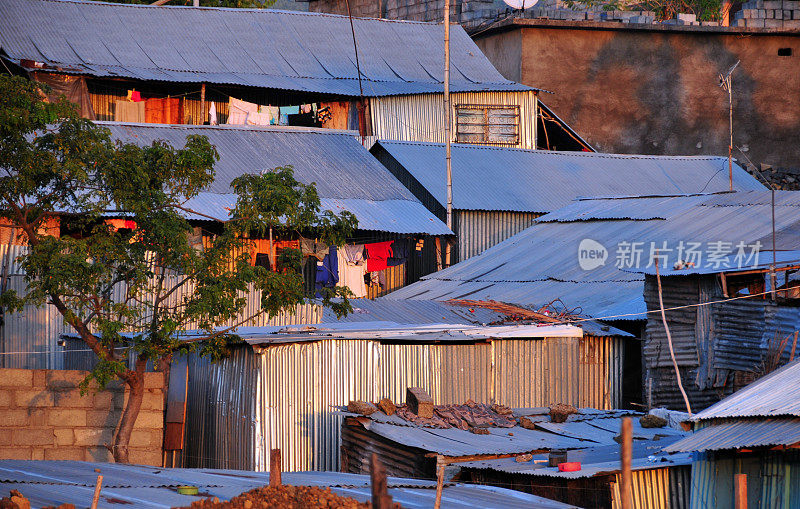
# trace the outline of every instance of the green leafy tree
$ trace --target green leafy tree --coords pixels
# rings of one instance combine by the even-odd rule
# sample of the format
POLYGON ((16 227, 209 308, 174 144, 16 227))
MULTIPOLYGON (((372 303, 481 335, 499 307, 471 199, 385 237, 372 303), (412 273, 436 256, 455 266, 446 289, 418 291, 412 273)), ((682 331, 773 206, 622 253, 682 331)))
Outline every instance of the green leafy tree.
MULTIPOLYGON (((100 361, 82 384, 85 391, 93 378, 101 388, 116 378, 128 386, 130 395, 110 449, 116 461, 128 462, 128 443, 144 397, 143 378, 148 361, 158 366, 177 353, 199 352, 216 360, 224 356, 231 341, 236 341, 235 329, 222 324, 242 324, 258 315, 242 317, 247 291, 261 291, 260 313, 274 314, 304 301, 304 283, 300 268, 300 252, 285 253, 280 273, 249 264, 248 238, 269 232, 311 232, 331 244, 339 244, 358 226, 353 214, 322 212, 315 186, 297 182, 290 167, 237 178, 232 184, 238 200, 229 220, 217 224, 200 249, 189 241, 194 230, 186 218, 187 200, 198 195, 213 181, 217 151, 204 136, 188 136, 184 148, 175 148, 159 140, 146 147, 112 141, 109 130, 77 117, 74 107, 63 99, 56 103, 43 102, 43 86, 19 77, 0 76, 0 218, 20 231, 29 248, 20 260, 28 287, 24 297, 8 290, 0 298, 0 304, 15 312, 25 305, 52 304, 100 361), (109 212, 135 222, 137 228, 115 229, 104 221, 109 212), (60 219, 61 235, 49 235, 41 226, 54 215, 60 219), (177 333, 190 327, 204 332, 188 341, 177 333), (129 366, 129 354, 136 360, 129 366)), ((341 315, 349 311, 348 289, 339 287, 325 291, 324 303, 341 315)))

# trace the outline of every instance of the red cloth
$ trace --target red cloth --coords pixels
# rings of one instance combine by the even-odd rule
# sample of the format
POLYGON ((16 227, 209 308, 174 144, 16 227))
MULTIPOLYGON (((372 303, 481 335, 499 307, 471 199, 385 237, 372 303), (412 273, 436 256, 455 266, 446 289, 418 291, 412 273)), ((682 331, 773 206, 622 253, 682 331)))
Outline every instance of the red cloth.
POLYGON ((365 245, 368 257, 367 260, 367 272, 373 272, 383 270, 387 268, 387 259, 393 255, 391 247, 393 241, 386 241, 384 242, 374 243, 365 245))
POLYGON ((134 102, 140 102, 143 100, 139 91, 133 91, 131 95, 131 101, 134 102))

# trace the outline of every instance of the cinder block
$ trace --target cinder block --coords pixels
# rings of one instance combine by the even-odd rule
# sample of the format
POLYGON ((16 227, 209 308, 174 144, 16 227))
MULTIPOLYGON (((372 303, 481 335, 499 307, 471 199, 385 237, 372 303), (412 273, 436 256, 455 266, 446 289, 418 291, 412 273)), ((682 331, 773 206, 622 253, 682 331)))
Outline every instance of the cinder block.
POLYGON ((105 428, 103 427, 115 428, 121 418, 122 412, 120 411, 96 410, 87 410, 86 415, 86 425, 89 427, 94 427, 105 428))
POLYGON ((41 407, 39 408, 31 408, 27 410, 28 414, 28 427, 43 427, 48 425, 47 420, 47 411, 50 409, 46 407, 41 407))
POLYGON ((148 391, 144 394, 143 399, 142 409, 145 410, 163 411, 164 407, 164 397, 161 391, 156 390, 154 391, 148 391))
POLYGON ((48 425, 59 426, 65 426, 82 427, 87 425, 87 411, 83 409, 76 409, 54 408, 49 411, 48 420, 48 425))
POLYGON ((24 369, 14 369, 8 368, 6 369, 0 369, 0 386, 5 387, 31 387, 33 380, 33 371, 24 369))
POLYGON ((153 411, 146 411, 142 410, 138 416, 135 425, 135 429, 156 428, 162 428, 164 424, 164 416, 163 412, 153 411))
POLYGON ((5 390, 0 390, 0 408, 4 408, 9 407, 13 405, 13 400, 11 391, 5 390))
POLYGON ((21 390, 14 393, 16 406, 25 408, 48 407, 52 407, 54 404, 53 392, 45 390, 21 390))
POLYGON ((31 460, 31 448, 27 447, 0 447, 0 459, 8 459, 27 460, 31 460))
POLYGON ((71 447, 64 447, 60 448, 44 449, 44 454, 45 460, 66 460, 83 461, 85 454, 83 448, 71 447))
POLYGON ((55 429, 54 432, 57 447, 58 446, 69 446, 74 444, 74 434, 73 429, 69 428, 67 429, 55 429))
POLYGON ((0 446, 7 446, 12 444, 12 430, 7 428, 0 428, 0 446))
POLYGON ((113 393, 108 391, 100 391, 91 396, 93 403, 92 407, 96 409, 108 409, 112 408, 113 404, 113 393))
POLYGON ((55 406, 67 408, 92 408, 94 401, 90 393, 82 396, 79 389, 72 389, 70 390, 65 390, 53 391, 55 406))
POLYGON ((70 389, 77 388, 81 381, 86 377, 87 373, 82 371, 66 370, 48 370, 46 373, 46 386, 53 389, 70 389))
POLYGON ((783 20, 771 19, 768 19, 764 20, 764 27, 767 28, 782 28, 783 26, 783 20))
POLYGON ((83 428, 83 429, 74 429, 75 441, 75 446, 93 446, 98 447, 108 443, 109 445, 113 439, 113 429, 101 429, 83 428))
POLYGON ((3 410, 0 414, 0 427, 23 427, 29 425, 29 416, 27 410, 15 410, 3 410))
POLYGON ((134 430, 131 436, 130 445, 133 447, 140 447, 144 448, 157 446, 161 446, 160 442, 155 442, 155 433, 150 430, 134 430))
POLYGON ((44 460, 44 453, 45 449, 39 448, 32 448, 31 451, 31 459, 34 460, 44 460))
POLYGON ((406 393, 406 403, 412 412, 423 418, 433 418, 433 401, 431 397, 423 388, 415 387, 408 387, 406 393))
POLYGON ((113 462, 113 456, 107 447, 102 446, 100 447, 89 447, 85 449, 84 458, 85 461, 100 462, 113 462))
POLYGON ((46 384, 46 370, 33 370, 33 387, 38 388, 44 388, 46 384))
POLYGON ((37 429, 14 429, 12 435, 12 444, 20 446, 53 446, 55 443, 55 436, 53 430, 50 428, 41 428, 37 429))
POLYGON ((162 455, 160 449, 156 450, 148 449, 144 450, 140 449, 131 449, 129 452, 129 459, 131 463, 136 464, 156 466, 162 466, 162 455))

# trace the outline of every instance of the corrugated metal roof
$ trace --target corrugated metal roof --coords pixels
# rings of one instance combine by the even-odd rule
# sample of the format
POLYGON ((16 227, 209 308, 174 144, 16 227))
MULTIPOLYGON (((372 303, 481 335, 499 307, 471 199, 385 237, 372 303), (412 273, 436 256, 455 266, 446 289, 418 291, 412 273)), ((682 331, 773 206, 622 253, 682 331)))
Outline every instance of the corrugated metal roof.
POLYGON ((401 233, 423 233, 438 235, 451 233, 444 223, 431 213, 347 131, 303 128, 268 127, 168 125, 97 122, 110 130, 115 139, 140 145, 149 144, 157 140, 164 140, 177 147, 183 147, 189 135, 205 135, 219 152, 220 158, 215 165, 215 179, 208 190, 187 202, 187 207, 202 214, 189 216, 193 219, 206 219, 210 216, 223 220, 228 219, 230 209, 237 200, 230 187, 231 181, 242 174, 259 172, 281 166, 293 165, 296 179, 304 183, 315 183, 323 208, 338 212, 348 210, 358 217, 360 229, 401 233))
MULTIPOLYGON (((526 429, 519 425, 507 428, 492 427, 486 428, 490 434, 475 434, 468 430, 453 428, 443 429, 417 425, 396 416, 387 416, 379 411, 365 417, 359 415, 360 420, 368 419, 364 425, 369 430, 388 439, 408 447, 414 447, 448 456, 516 454, 538 450, 561 449, 580 449, 601 446, 619 446, 614 439, 619 433, 622 418, 619 411, 600 411, 592 409, 587 415, 573 414, 563 423, 552 423, 547 413, 550 409, 531 409, 531 421, 535 422, 536 429, 526 429)), ((638 441, 651 441, 658 442, 658 438, 683 437, 687 433, 666 427, 651 429, 642 427, 637 419, 633 419, 633 437, 638 441)), ((530 414, 515 408, 514 416, 530 414)), ((623 415, 637 415, 636 412, 625 411, 623 415)))
MULTIPOLYGON (((466 307, 445 302, 429 300, 395 300, 380 298, 375 300, 365 299, 351 299, 350 302, 353 307, 353 312, 344 317, 338 319, 330 308, 324 308, 322 323, 347 323, 386 321, 399 323, 410 322, 417 324, 430 324, 441 323, 474 324, 483 325, 503 322, 508 318, 505 314, 479 307, 466 307)), ((603 323, 594 321, 581 321, 576 324, 582 328, 585 334, 600 337, 615 336, 630 337, 634 335, 603 323)))
MULTIPOLYGON (((620 472, 620 447, 616 444, 612 446, 605 446, 567 451, 567 462, 581 462, 581 471, 562 472, 556 467, 547 467, 548 454, 536 454, 527 462, 518 462, 513 458, 506 458, 459 463, 462 468, 495 470, 510 473, 571 479, 586 478, 604 474, 620 472)), ((657 441, 634 441, 632 445, 632 456, 631 467, 633 471, 687 465, 691 465, 691 455, 687 453, 663 454, 662 450, 666 444, 674 443, 681 437, 665 437, 657 441)))
MULTIPOLYGON (((17 64, 24 59, 45 63, 49 70, 113 78, 121 77, 152 81, 227 84, 352 96, 360 95, 352 36, 348 17, 329 14, 253 9, 203 8, 173 6, 122 5, 110 3, 49 0, 4 0, 0 5, 0 48, 17 64)), ((354 18, 364 95, 377 96, 443 92, 443 54, 438 43, 442 29, 440 24, 354 18)), ((532 90, 528 87, 504 79, 459 25, 451 28, 451 91, 485 91, 532 90)))
MULTIPOLYGON (((651 248, 660 249, 666 241, 669 248, 677 249, 680 242, 701 242, 704 251, 710 242, 753 243, 770 231, 770 206, 751 203, 762 201, 770 193, 750 191, 722 195, 731 203, 727 206, 706 206, 721 199, 719 195, 593 200, 578 201, 539 219, 536 224, 480 254, 387 295, 384 299, 408 299, 447 300, 455 298, 490 299, 538 308, 560 298, 568 308, 595 318, 642 319, 646 310, 643 294, 644 275, 621 271, 616 265, 618 250, 621 242, 641 242, 641 266, 647 266, 651 248), (605 264, 592 270, 583 270, 578 263, 578 248, 583 239, 592 239, 606 248, 608 255, 605 264), (594 220, 605 209, 619 214, 620 219, 594 220), (644 216, 665 218, 642 220, 624 219, 644 216)), ((800 222, 796 206, 776 207, 776 224, 778 231, 800 222)), ((778 250, 794 250, 799 248, 797 237, 778 237, 778 250)), ((782 191, 777 193, 779 202, 788 203, 800 200, 800 192, 782 191)), ((669 266, 676 262, 677 252, 672 252, 669 266)), ((762 245, 762 249, 771 249, 770 245, 762 245)), ((703 254, 702 264, 709 262, 703 254)))
POLYGON ((800 419, 768 419, 764 420, 745 420, 712 425, 701 429, 681 440, 665 448, 667 452, 696 452, 782 445, 794 445, 800 442, 800 419))
POLYGON ((694 416, 692 420, 697 421, 722 418, 800 416, 800 358, 763 377, 694 416))
MULTIPOLYGON (((757 270, 768 270, 773 262, 772 251, 759 251, 758 256, 748 260, 749 249, 742 258, 731 257, 723 261, 717 266, 698 266, 679 269, 673 267, 659 267, 659 275, 664 276, 683 276, 705 274, 714 274, 722 272, 731 272, 757 270)), ((775 268, 780 269, 800 265, 800 250, 793 250, 789 251, 775 251, 775 268)), ((656 268, 652 267, 640 269, 625 269, 629 272, 651 275, 656 275, 656 268)))
MULTIPOLYGON (((98 471, 104 476, 99 507, 126 507, 167 508, 190 505, 193 501, 216 497, 226 501, 246 491, 269 484, 269 474, 249 471, 202 469, 176 469, 129 465, 68 461, 38 461, 0 460, 0 491, 6 493, 15 488, 31 501, 33 507, 70 503, 79 507, 84 506, 91 500, 98 471), (179 495, 173 488, 179 485, 197 486, 202 496, 179 495)), ((520 492, 494 487, 447 483, 443 490, 442 507, 455 509, 492 506, 512 509, 523 506, 556 509, 573 507, 555 501, 520 492)), ((283 472, 282 484, 328 487, 336 494, 367 502, 372 497, 369 476, 335 472, 283 472)), ((405 508, 432 508, 436 493, 436 483, 432 481, 388 477, 389 495, 405 508)))
MULTIPOLYGON (((583 152, 561 152, 485 146, 453 144, 452 149, 453 205, 455 209, 550 212, 566 205, 578 196, 629 196, 645 194, 678 195, 729 190, 727 158, 706 156, 677 157, 672 156, 622 155, 583 152)), ((380 140, 376 143, 385 150, 435 197, 444 208, 446 204, 446 187, 442 172, 432 170, 432 161, 445 161, 444 144, 380 140)), ((765 189, 758 180, 734 163, 734 188, 740 191, 765 189)))

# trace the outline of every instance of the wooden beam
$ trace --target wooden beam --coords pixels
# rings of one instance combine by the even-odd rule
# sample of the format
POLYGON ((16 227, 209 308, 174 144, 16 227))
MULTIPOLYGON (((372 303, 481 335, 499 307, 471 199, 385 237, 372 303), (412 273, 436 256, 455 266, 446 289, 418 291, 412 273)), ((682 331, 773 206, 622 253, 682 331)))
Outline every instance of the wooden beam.
POLYGON ((735 474, 735 509, 747 509, 747 474, 735 474))
POLYGON ((281 475, 281 449, 272 449, 270 455, 270 475, 269 486, 279 486, 282 484, 281 475))

